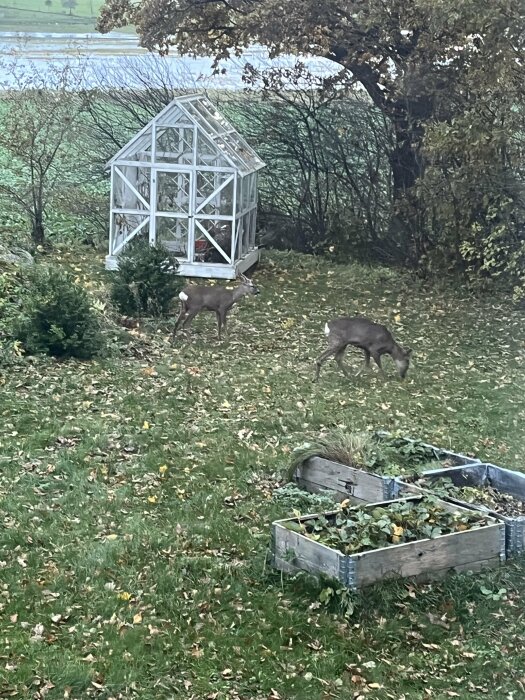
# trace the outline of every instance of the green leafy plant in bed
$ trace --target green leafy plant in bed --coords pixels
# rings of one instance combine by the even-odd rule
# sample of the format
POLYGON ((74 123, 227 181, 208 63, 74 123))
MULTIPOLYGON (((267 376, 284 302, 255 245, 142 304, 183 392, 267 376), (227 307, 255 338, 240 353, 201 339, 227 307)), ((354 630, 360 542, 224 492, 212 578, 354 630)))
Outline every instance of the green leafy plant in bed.
POLYGON ((484 506, 489 509, 500 514, 512 517, 516 517, 525 515, 525 502, 515 497, 511 494, 500 491, 495 488, 488 483, 480 486, 456 486, 449 477, 443 477, 430 481, 427 479, 419 479, 413 482, 422 488, 431 489, 436 496, 453 498, 470 504, 484 506))
POLYGON ((434 497, 426 497, 419 500, 410 500, 394 502, 384 506, 368 507, 359 506, 349 507, 344 502, 340 511, 334 514, 320 515, 304 522, 292 521, 287 524, 287 528, 300 532, 308 538, 340 551, 344 554, 352 554, 425 539, 431 539, 447 534, 474 529, 487 525, 487 519, 478 513, 463 511, 454 512, 444 509, 434 497))
POLYGON ((411 441, 399 436, 384 435, 376 433, 371 436, 372 449, 366 464, 367 469, 384 475, 395 476, 410 473, 420 473, 426 470, 436 469, 447 465, 436 457, 434 450, 423 442, 417 440, 411 441))

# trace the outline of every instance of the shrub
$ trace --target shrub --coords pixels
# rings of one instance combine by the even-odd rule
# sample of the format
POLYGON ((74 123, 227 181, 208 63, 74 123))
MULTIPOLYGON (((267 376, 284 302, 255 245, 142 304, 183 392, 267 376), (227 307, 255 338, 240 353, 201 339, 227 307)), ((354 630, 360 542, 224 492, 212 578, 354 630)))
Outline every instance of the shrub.
POLYGON ((174 274, 178 267, 178 261, 174 255, 161 246, 151 246, 146 242, 141 241, 130 247, 129 251, 119 258, 119 269, 112 274, 111 299, 120 312, 127 315, 140 315, 159 316, 167 314, 174 299, 183 287, 183 280, 174 274))
POLYGON ((0 262, 0 367, 8 367, 20 361, 22 354, 19 341, 15 340, 12 335, 13 324, 17 321, 20 315, 20 299, 23 288, 23 281, 20 270, 14 265, 6 264, 0 262))
POLYGON ((20 318, 14 325, 13 336, 20 341, 24 349, 31 354, 43 353, 58 357, 76 357, 82 359, 89 359, 100 353, 103 343, 99 320, 91 305, 86 291, 74 282, 70 275, 59 268, 38 265, 25 274, 25 288, 20 301, 20 318))

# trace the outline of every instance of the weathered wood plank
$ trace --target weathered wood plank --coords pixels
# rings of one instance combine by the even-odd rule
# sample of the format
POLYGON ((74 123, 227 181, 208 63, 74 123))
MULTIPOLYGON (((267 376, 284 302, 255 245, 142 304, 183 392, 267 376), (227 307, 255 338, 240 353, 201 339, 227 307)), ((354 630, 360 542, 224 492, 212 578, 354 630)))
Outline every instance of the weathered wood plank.
POLYGON ((322 544, 309 539, 299 533, 289 530, 277 522, 273 524, 274 532, 274 562, 286 562, 288 566, 296 569, 302 569, 314 574, 323 574, 338 579, 340 567, 340 559, 345 555, 322 544))
POLYGON ((460 567, 467 568, 481 561, 500 559, 501 541, 501 524, 494 524, 482 528, 444 535, 434 539, 417 541, 352 555, 355 562, 355 575, 357 588, 363 587, 384 579, 394 577, 413 577, 428 573, 460 567))
POLYGON ((392 496, 394 479, 370 473, 358 468, 338 463, 319 457, 312 457, 304 462, 297 470, 295 479, 300 487, 310 492, 317 493, 324 491, 330 491, 341 500, 348 498, 357 503, 368 503, 378 501, 392 496))

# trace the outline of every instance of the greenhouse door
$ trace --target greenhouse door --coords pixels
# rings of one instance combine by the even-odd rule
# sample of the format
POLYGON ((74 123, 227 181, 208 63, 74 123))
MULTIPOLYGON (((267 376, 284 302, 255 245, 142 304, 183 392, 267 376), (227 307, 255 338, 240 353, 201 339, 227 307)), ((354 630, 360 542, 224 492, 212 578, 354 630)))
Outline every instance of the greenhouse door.
POLYGON ((153 177, 153 199, 154 205, 152 213, 153 226, 150 227, 150 242, 163 245, 176 255, 179 259, 190 262, 192 258, 193 226, 193 218, 191 214, 193 208, 194 192, 194 174, 190 171, 176 171, 159 168, 154 168, 153 177))

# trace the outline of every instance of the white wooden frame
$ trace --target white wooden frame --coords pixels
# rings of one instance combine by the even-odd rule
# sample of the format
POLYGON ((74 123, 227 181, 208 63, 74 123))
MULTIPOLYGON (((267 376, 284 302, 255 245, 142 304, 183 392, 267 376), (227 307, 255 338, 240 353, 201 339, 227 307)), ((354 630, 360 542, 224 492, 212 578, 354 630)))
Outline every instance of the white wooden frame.
POLYGON ((259 252, 255 245, 255 234, 257 203, 257 171, 265 165, 246 142, 203 95, 189 95, 174 100, 167 106, 106 164, 111 172, 111 200, 109 254, 106 259, 106 268, 111 269, 118 267, 118 256, 130 241, 148 225, 148 241, 153 246, 157 241, 159 219, 164 218, 187 223, 186 258, 179 257, 179 274, 205 277, 234 278, 239 271, 244 271, 258 260, 259 252), (178 174, 188 178, 188 192, 180 187, 175 196, 177 204, 167 211, 158 207, 160 176, 162 172, 178 174), (231 243, 227 251, 206 228, 205 221, 229 223, 231 233, 231 243), (223 260, 219 263, 203 262, 196 257, 195 244, 196 237, 203 238, 219 253, 223 260), (126 176, 124 169, 129 166, 149 171, 149 202, 132 180, 126 176), (202 201, 197 201, 198 173, 213 173, 214 185, 202 201), (168 150, 164 151, 158 142, 167 129, 179 129, 179 138, 167 142, 168 150), (117 217, 132 218, 133 224, 129 230, 117 228, 117 217), (225 211, 222 198, 231 186, 232 194, 225 211), (217 212, 204 214, 203 210, 211 203, 216 203, 217 212), (192 130, 191 156, 189 138, 182 130, 192 130), (207 152, 197 152, 202 139, 207 152), (122 202, 114 201, 122 190, 122 202))

